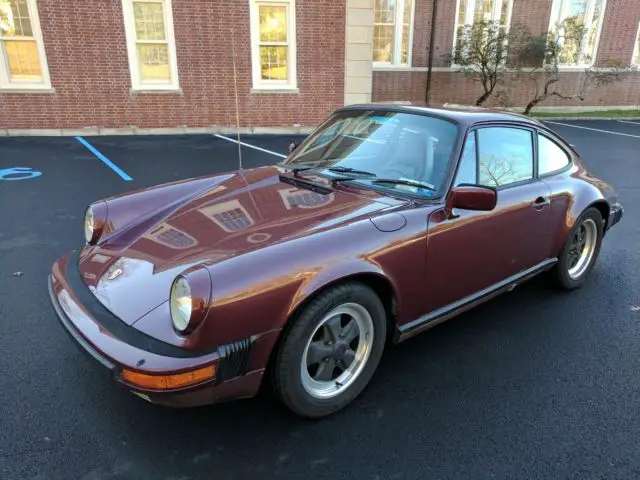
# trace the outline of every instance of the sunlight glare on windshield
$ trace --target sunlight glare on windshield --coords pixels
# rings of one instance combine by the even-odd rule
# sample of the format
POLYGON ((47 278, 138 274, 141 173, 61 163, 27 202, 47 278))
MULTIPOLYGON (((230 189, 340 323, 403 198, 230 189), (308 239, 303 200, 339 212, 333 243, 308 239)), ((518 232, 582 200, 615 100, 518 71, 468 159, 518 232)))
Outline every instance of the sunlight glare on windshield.
MULTIPOLYGON (((419 114, 389 111, 354 110, 339 112, 310 136, 296 153, 287 163, 292 166, 296 164, 314 165, 320 168, 338 167, 372 173, 370 178, 357 178, 356 182, 373 185, 374 177, 406 181, 404 184, 385 183, 384 188, 422 194, 430 196, 440 189, 448 170, 457 135, 457 128, 454 123, 440 118, 419 114), (406 184, 409 182, 428 185, 425 189, 406 184)), ((338 175, 327 171, 321 172, 327 175, 338 175)))

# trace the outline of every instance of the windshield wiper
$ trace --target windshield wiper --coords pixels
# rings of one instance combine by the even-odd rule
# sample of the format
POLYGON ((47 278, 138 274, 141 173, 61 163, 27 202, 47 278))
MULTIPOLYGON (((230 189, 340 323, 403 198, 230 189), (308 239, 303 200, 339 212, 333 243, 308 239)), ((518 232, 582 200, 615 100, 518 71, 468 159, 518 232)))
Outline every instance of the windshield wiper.
POLYGON ((335 167, 331 167, 326 170, 328 170, 332 172, 343 173, 349 173, 359 175, 364 175, 376 177, 376 174, 374 173, 362 170, 355 169, 350 167, 337 166, 335 167))
POLYGON ((377 179, 372 180, 372 183, 387 183, 394 184, 411 186, 419 188, 427 189, 433 191, 437 191, 436 187, 430 184, 417 181, 408 180, 400 179, 383 178, 377 179))
POLYGON ((297 165, 294 165, 282 163, 278 163, 276 166, 290 170, 295 174, 302 171, 317 169, 319 167, 316 165, 306 164, 302 163, 297 165))

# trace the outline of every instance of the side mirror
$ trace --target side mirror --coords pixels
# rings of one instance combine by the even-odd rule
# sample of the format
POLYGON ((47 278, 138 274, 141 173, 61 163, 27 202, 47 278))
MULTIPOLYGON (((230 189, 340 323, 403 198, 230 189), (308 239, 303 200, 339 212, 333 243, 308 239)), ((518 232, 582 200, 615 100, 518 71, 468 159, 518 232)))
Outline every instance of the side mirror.
POLYGON ((494 209, 497 203, 497 192, 494 188, 483 186, 463 184, 455 187, 451 190, 448 196, 445 209, 448 218, 454 217, 453 210, 458 209, 478 211, 490 211, 494 209))

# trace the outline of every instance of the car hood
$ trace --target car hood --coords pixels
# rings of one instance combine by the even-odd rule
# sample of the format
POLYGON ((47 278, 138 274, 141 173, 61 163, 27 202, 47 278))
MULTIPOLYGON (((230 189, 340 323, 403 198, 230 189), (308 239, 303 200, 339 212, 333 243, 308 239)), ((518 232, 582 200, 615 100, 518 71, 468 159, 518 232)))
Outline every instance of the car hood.
POLYGON ((211 265, 239 255, 266 249, 275 244, 303 239, 307 236, 376 214, 382 210, 405 202, 370 191, 342 185, 335 189, 326 189, 328 182, 322 177, 304 176, 312 185, 301 186, 290 174, 284 174, 276 167, 265 167, 223 176, 200 179, 163 186, 153 190, 121 196, 107 202, 109 216, 120 217, 107 220, 118 227, 99 246, 85 248, 81 253, 79 267, 84 281, 103 305, 129 325, 168 300, 171 284, 177 275, 193 265, 202 264, 211 265), (323 191, 312 186, 325 186, 323 191), (126 224, 118 220, 127 217, 126 224), (139 199, 147 194, 146 202, 139 199))

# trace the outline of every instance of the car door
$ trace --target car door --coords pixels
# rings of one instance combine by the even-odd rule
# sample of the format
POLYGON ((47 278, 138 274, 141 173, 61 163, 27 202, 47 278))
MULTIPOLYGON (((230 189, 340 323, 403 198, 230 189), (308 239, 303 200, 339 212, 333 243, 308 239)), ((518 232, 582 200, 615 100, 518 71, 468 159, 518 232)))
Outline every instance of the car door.
POLYGON ((446 218, 443 211, 430 215, 428 224, 427 271, 430 280, 427 285, 427 313, 463 304, 509 278, 514 277, 544 261, 548 253, 545 240, 550 218, 549 202, 550 190, 544 183, 536 179, 536 139, 534 130, 525 126, 507 124, 476 127, 468 132, 453 186, 464 184, 489 185, 497 190, 497 205, 493 211, 456 211, 456 218, 446 218))

